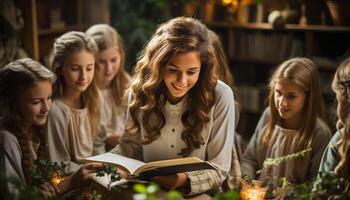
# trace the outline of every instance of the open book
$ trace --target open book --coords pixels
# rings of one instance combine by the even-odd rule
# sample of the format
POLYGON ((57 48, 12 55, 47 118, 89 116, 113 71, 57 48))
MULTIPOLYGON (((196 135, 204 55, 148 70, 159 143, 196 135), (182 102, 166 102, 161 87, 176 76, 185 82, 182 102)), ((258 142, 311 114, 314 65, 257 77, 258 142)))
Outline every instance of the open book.
POLYGON ((213 165, 196 157, 192 157, 173 159, 159 161, 155 161, 146 163, 133 159, 127 157, 112 153, 107 153, 95 156, 84 159, 85 162, 100 162, 104 163, 115 164, 119 168, 126 172, 128 174, 142 180, 148 180, 154 176, 167 175, 183 172, 193 171, 205 169, 216 169, 213 165))

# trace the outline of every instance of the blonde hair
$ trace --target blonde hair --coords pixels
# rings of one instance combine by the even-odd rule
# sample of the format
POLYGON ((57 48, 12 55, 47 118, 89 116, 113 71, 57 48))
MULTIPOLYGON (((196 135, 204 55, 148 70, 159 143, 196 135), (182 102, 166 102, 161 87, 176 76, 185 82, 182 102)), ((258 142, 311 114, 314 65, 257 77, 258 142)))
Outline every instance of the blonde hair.
POLYGON ((332 84, 332 89, 337 95, 340 100, 337 104, 340 104, 342 108, 338 114, 339 119, 337 123, 337 127, 338 131, 342 133, 342 138, 339 142, 339 147, 338 152, 340 157, 340 161, 335 169, 335 174, 345 177, 349 179, 350 177, 349 172, 350 166, 349 168, 350 162, 349 155, 350 147, 350 136, 349 138, 350 130, 350 107, 349 109, 350 101, 350 58, 343 61, 340 65, 335 74, 332 84))
MULTIPOLYGON (((129 74, 125 71, 125 53, 121 37, 115 29, 110 26, 106 24, 98 24, 90 27, 86 32, 88 34, 94 39, 97 44, 99 53, 112 47, 116 47, 120 57, 120 64, 118 73, 114 77, 111 82, 111 86, 113 93, 112 92, 113 99, 116 105, 125 105, 126 103, 125 93, 127 88, 129 87, 130 78, 129 74)), ((97 79, 98 84, 102 80, 97 79)))
POLYGON ((143 144, 148 144, 159 138, 161 129, 165 124, 165 118, 162 112, 164 106, 166 102, 166 87, 163 78, 165 68, 176 55, 189 52, 196 51, 200 53, 201 67, 199 78, 196 84, 189 92, 187 96, 187 102, 188 108, 182 115, 181 120, 185 128, 181 136, 187 147, 181 150, 180 155, 187 156, 195 149, 199 148, 204 142, 201 133, 205 124, 209 122, 210 117, 209 112, 215 101, 215 87, 217 82, 217 78, 214 72, 217 62, 213 48, 211 45, 208 30, 201 22, 192 18, 178 17, 160 25, 143 51, 136 65, 134 78, 130 88, 132 99, 130 106, 130 113, 134 124, 126 126, 126 133, 133 134, 140 130, 140 124, 141 122, 146 132, 143 144), (142 111, 142 121, 139 121, 139 115, 142 111), (156 122, 152 122, 151 117, 156 122))
MULTIPOLYGON (((50 65, 57 77, 57 81, 54 85, 54 90, 53 97, 54 99, 62 97, 64 93, 65 85, 65 80, 62 73, 63 66, 64 62, 68 55, 72 54, 77 52, 86 51, 94 55, 97 51, 97 47, 95 42, 90 36, 85 33, 76 31, 72 31, 64 34, 60 37, 55 40, 53 51, 51 55, 50 65)), ((92 81, 86 90, 82 94, 82 99, 84 106, 86 106, 89 112, 89 119, 92 131, 93 136, 96 136, 101 115, 100 110, 101 105, 99 92, 95 81, 96 73, 94 73, 94 77, 92 81)))
POLYGON ((276 125, 280 118, 277 109, 275 105, 274 92, 275 85, 277 81, 281 79, 285 79, 301 87, 305 93, 305 102, 301 111, 301 119, 303 119, 300 126, 299 131, 301 138, 301 148, 305 149, 311 145, 313 138, 313 134, 316 126, 317 120, 324 120, 324 105, 321 90, 320 80, 318 71, 314 63, 310 59, 304 58, 293 58, 286 61, 279 65, 273 74, 269 84, 269 88, 268 103, 270 108, 271 116, 269 119, 267 128, 265 131, 263 138, 263 143, 266 148, 268 146, 269 140, 276 125))
POLYGON ((31 152, 30 133, 39 138, 41 142, 38 151, 38 157, 47 159, 47 142, 46 135, 43 130, 43 127, 39 127, 32 125, 32 130, 27 130, 23 125, 24 120, 19 110, 18 110, 20 101, 23 94, 30 89, 36 86, 39 81, 49 81, 54 84, 55 79, 55 75, 39 63, 29 58, 24 58, 13 61, 0 70, 0 127, 14 134, 18 140, 20 145, 22 156, 22 168, 25 180, 29 185, 31 182, 31 171, 33 167, 34 158, 31 152))

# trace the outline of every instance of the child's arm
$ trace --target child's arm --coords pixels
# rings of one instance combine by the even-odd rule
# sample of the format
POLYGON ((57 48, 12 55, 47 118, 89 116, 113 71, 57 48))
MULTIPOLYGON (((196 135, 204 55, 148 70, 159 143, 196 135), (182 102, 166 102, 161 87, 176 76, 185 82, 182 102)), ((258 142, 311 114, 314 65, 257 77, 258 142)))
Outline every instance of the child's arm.
MULTIPOLYGON (((314 139, 312 149, 311 165, 309 169, 308 178, 311 178, 316 177, 320 167, 320 163, 323 155, 331 139, 331 134, 328 128, 326 128, 318 127, 315 131, 314 139)), ((334 150, 334 148, 331 149, 334 150)), ((332 168, 331 172, 333 170, 332 168)))
MULTIPOLYGON (((270 109, 269 107, 264 110, 264 111, 262 115, 259 120, 254 133, 250 140, 250 141, 242 157, 241 165, 242 175, 249 175, 251 178, 256 179, 256 171, 260 169, 262 167, 258 160, 259 152, 259 146, 261 146, 262 140, 261 142, 261 137, 270 117, 270 109)), ((266 158, 261 158, 262 161, 266 158)))
POLYGON ((69 166, 67 170, 68 173, 73 172, 79 169, 80 165, 72 161, 68 147, 69 147, 68 132, 68 119, 67 112, 63 111, 63 110, 53 103, 51 110, 48 115, 46 131, 47 133, 48 142, 49 156, 50 160, 54 162, 59 162, 64 161, 69 163, 69 166))
POLYGON ((335 167, 336 167, 340 160, 340 157, 338 152, 338 148, 337 141, 338 143, 340 139, 341 141, 341 135, 339 131, 335 133, 335 134, 331 140, 326 148, 321 161, 320 165, 319 172, 327 172, 334 171, 335 167))
POLYGON ((247 175, 251 178, 254 179, 258 178, 256 176, 256 171, 260 169, 259 168, 257 157, 257 143, 262 141, 258 141, 258 134, 256 131, 250 140, 250 141, 244 153, 242 158, 241 165, 242 175, 247 175))

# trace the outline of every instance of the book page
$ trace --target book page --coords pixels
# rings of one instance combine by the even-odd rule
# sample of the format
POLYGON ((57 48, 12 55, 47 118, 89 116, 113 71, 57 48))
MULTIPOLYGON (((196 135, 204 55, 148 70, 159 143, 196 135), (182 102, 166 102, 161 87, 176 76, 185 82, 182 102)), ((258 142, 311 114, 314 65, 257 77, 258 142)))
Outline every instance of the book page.
POLYGON ((171 166, 184 165, 197 164, 204 163, 206 162, 196 157, 187 157, 185 158, 171 159, 167 160, 155 161, 147 163, 138 169, 137 170, 135 173, 135 175, 137 175, 142 172, 162 167, 167 167, 171 166))
POLYGON ((133 174, 135 171, 137 169, 145 164, 143 162, 123 156, 113 153, 106 153, 104 154, 103 154, 87 158, 83 159, 86 161, 102 162, 105 163, 115 164, 119 166, 123 169, 127 171, 129 174, 133 174))

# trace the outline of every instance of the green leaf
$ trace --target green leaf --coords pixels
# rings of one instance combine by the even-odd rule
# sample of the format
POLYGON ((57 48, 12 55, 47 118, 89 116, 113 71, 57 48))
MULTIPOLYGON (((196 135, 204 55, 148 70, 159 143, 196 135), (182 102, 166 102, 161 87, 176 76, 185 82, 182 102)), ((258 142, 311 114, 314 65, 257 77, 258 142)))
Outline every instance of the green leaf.
POLYGON ((134 191, 138 193, 146 194, 147 193, 147 189, 145 185, 141 184, 134 184, 133 187, 134 191))

